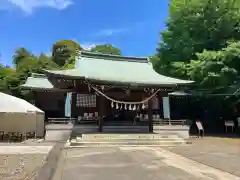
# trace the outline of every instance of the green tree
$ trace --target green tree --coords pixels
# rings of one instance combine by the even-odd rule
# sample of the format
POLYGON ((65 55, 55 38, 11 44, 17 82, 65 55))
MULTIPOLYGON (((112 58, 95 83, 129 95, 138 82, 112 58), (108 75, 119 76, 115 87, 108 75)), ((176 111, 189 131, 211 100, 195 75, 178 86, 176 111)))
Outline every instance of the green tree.
POLYGON ((19 93, 18 88, 20 81, 17 74, 15 70, 5 66, 1 65, 0 66, 0 92, 2 92, 12 94, 18 96, 19 96, 20 91, 19 93))
POLYGON ((33 73, 44 73, 43 69, 59 69, 59 67, 56 63, 52 61, 52 57, 50 57, 42 53, 38 56, 36 56, 31 53, 26 49, 22 47, 18 49, 17 49, 13 57, 13 62, 16 67, 17 68, 13 69, 9 67, 4 66, 0 64, 0 91, 3 92, 9 93, 20 97, 22 96, 21 92, 19 88, 19 85, 25 82, 27 77, 31 75, 33 73))
POLYGON ((52 57, 46 55, 42 53, 41 53, 39 57, 38 58, 37 65, 36 63, 37 69, 37 73, 43 73, 44 68, 45 69, 50 69, 48 70, 55 69, 59 69, 59 67, 54 61, 53 63, 52 57))
POLYGON ((240 67, 239 63, 240 57, 240 41, 236 42, 229 43, 229 45, 225 48, 220 49, 222 50, 216 51, 205 51, 201 53, 197 53, 197 60, 193 60, 188 64, 187 69, 189 77, 194 80, 201 85, 214 88, 217 87, 221 86, 221 87, 233 85, 238 83, 238 78, 240 74, 240 67))
POLYGON ((52 59, 57 65, 61 67, 67 64, 72 63, 68 61, 70 61, 74 60, 79 50, 82 50, 81 46, 76 42, 71 40, 59 40, 61 41, 57 41, 52 47, 52 59))
POLYGON ((33 73, 38 72, 39 68, 38 65, 38 61, 37 57, 28 57, 26 58, 20 62, 16 71, 18 75, 21 82, 24 82, 29 75, 30 77, 31 73, 33 73))
POLYGON ((121 55, 121 50, 118 48, 117 48, 110 44, 104 44, 102 45, 98 45, 91 49, 90 51, 93 52, 101 53, 105 54, 120 55, 121 55))
POLYGON ((170 10, 169 17, 167 21, 167 29, 161 33, 161 41, 158 48, 157 47, 159 61, 154 66, 157 71, 167 75, 178 77, 188 78, 186 69, 178 71, 180 67, 182 69, 188 66, 188 63, 193 60, 199 59, 197 53, 201 53, 205 50, 216 51, 226 47, 229 40, 240 40, 240 3, 235 0, 184 0, 186 1, 178 0, 170 0, 170 10))
POLYGON ((34 55, 28 51, 28 50, 23 47, 22 47, 20 48, 19 48, 16 50, 14 55, 13 56, 13 63, 17 68, 18 66, 25 58, 31 57, 34 55))

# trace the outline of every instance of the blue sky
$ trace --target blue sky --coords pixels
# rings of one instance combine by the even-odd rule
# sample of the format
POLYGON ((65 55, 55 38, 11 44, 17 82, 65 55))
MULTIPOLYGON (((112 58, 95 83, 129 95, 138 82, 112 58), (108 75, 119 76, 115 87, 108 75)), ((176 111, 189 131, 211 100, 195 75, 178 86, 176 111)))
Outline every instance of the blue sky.
POLYGON ((76 40, 82 47, 87 48, 91 47, 97 44, 110 43, 122 50, 123 55, 140 56, 148 56, 154 54, 159 40, 159 32, 165 28, 165 23, 168 13, 168 0, 79 0, 0 0, 0 21, 1 25, 0 34, 0 43, 1 63, 11 65, 11 58, 14 52, 17 48, 22 46, 37 54, 41 52, 50 53, 52 44, 57 41, 63 39, 69 39, 76 40))

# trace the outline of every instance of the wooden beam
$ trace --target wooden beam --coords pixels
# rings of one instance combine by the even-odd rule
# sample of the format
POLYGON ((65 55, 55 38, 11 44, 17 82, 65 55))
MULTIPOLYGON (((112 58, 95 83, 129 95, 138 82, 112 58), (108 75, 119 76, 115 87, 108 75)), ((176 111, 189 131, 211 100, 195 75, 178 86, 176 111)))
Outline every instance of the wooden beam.
POLYGON ((103 130, 103 118, 105 115, 105 100, 103 96, 99 95, 98 97, 98 101, 100 101, 96 104, 98 104, 99 112, 99 119, 98 124, 99 128, 99 132, 102 132, 103 130))
POLYGON ((148 102, 148 114, 149 128, 149 132, 153 132, 153 113, 152 115, 153 111, 152 109, 153 103, 152 99, 151 98, 148 102))

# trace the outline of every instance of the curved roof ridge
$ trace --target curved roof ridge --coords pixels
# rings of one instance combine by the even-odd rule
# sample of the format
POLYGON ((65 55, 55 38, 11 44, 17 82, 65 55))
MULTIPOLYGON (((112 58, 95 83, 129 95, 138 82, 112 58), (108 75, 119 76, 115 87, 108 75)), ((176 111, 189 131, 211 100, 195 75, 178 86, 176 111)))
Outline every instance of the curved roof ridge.
POLYGON ((79 51, 79 55, 80 57, 97 58, 108 60, 125 61, 133 62, 137 62, 148 63, 148 61, 149 61, 147 57, 139 57, 129 56, 125 56, 109 54, 100 53, 84 51, 79 51))
POLYGON ((38 78, 46 78, 48 77, 44 74, 36 73, 31 73, 31 77, 38 78))

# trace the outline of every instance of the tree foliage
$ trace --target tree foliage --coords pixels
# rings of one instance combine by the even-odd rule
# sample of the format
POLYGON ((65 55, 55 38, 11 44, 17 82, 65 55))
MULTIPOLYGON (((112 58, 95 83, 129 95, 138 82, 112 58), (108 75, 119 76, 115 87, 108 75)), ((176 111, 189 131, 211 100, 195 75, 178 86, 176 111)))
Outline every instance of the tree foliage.
POLYGON ((52 50, 52 58, 53 62, 54 62, 60 67, 70 63, 69 61, 70 61, 74 60, 76 55, 79 50, 82 50, 81 46, 76 42, 71 40, 59 40, 61 41, 57 41, 54 45, 53 43, 52 50))
POLYGON ((33 56, 28 50, 23 47, 18 48, 15 52, 15 53, 13 57, 13 64, 17 67, 24 59, 29 57, 33 57, 33 56))
POLYGON ((31 52, 26 49, 21 47, 22 48, 17 49, 14 55, 13 56, 13 62, 15 66, 15 68, 14 69, 0 64, 0 91, 3 92, 12 94, 16 96, 21 96, 21 92, 19 88, 19 85, 25 82, 26 78, 32 74, 30 73, 43 73, 44 68, 45 69, 59 69, 58 65, 52 61, 52 57, 50 57, 44 54, 43 53, 38 56, 33 55, 31 52))
POLYGON ((154 67, 159 73, 180 78, 191 79, 197 82, 198 87, 214 88, 221 86, 226 86, 231 85, 237 82, 240 70, 238 60, 239 62, 240 42, 240 3, 235 0, 170 0, 170 8, 169 17, 166 24, 167 25, 167 29, 161 33, 161 41, 157 49, 157 54, 154 59, 154 67))
POLYGON ((120 55, 121 55, 121 50, 118 48, 117 48, 110 44, 104 44, 102 45, 98 45, 91 49, 90 51, 93 52, 101 53, 105 54, 120 55))

